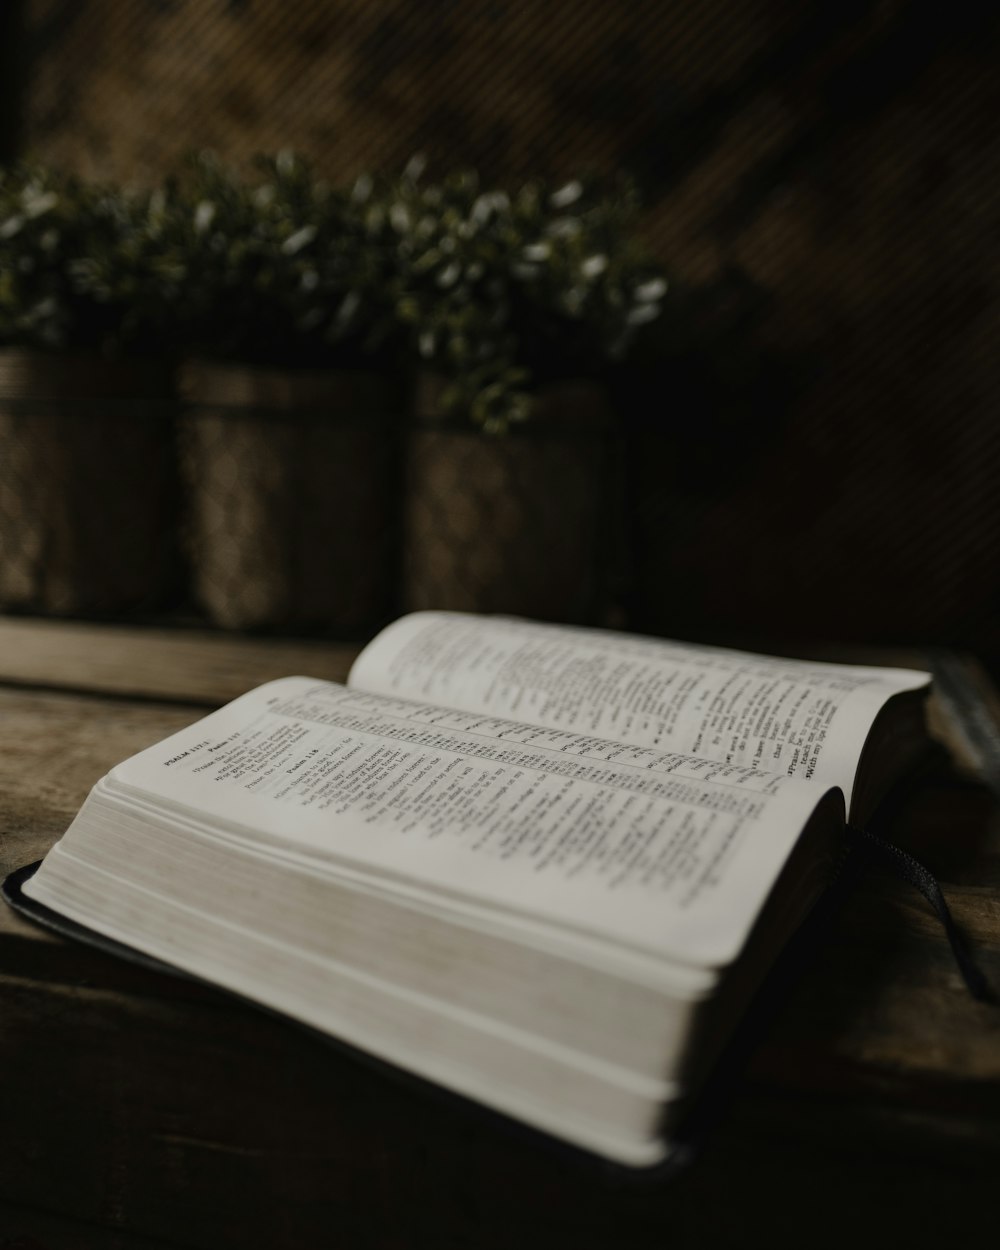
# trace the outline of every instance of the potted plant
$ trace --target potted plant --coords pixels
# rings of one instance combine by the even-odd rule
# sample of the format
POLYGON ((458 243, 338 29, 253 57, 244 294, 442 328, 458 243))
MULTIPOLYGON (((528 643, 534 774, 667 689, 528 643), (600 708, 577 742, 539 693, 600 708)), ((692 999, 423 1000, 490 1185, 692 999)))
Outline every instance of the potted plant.
POLYGON ((162 252, 159 235, 164 216, 165 196, 131 194, 86 183, 45 168, 21 166, 0 171, 0 551, 0 606, 8 610, 100 614, 161 605, 175 589, 174 512, 176 501, 172 439, 171 370, 162 345, 168 333, 179 272, 162 252))
POLYGON ((399 403, 390 369, 393 321, 389 314, 387 226, 370 178, 360 178, 350 190, 335 190, 315 177, 308 165, 289 153, 258 161, 256 177, 245 179, 208 156, 198 157, 185 191, 186 248, 192 260, 185 292, 187 357, 182 376, 191 558, 197 598, 214 623, 231 628, 281 627, 355 633, 378 623, 391 607, 394 498, 392 471, 399 403))
POLYGON ((604 619, 610 607, 609 579, 614 558, 616 472, 614 430, 606 386, 609 371, 628 349, 635 332, 658 317, 667 282, 634 239, 635 201, 631 190, 572 182, 556 189, 532 182, 513 194, 482 189, 474 173, 454 174, 439 184, 425 184, 413 170, 398 185, 395 212, 401 235, 397 311, 425 368, 418 378, 407 474, 404 593, 407 606, 514 612, 564 620, 604 619))

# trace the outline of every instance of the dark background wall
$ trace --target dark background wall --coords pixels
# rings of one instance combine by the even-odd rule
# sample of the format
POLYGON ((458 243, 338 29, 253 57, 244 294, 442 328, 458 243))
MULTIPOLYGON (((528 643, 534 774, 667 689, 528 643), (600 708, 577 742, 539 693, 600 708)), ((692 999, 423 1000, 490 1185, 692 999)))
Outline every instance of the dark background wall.
POLYGON ((664 340, 670 367, 659 367, 630 394, 631 416, 644 418, 647 456, 636 460, 630 561, 646 575, 633 603, 635 623, 681 634, 934 640, 996 652, 1000 583, 1000 149, 997 142, 1000 92, 993 7, 926 0, 679 0, 417 3, 400 0, 25 0, 5 7, 5 128, 0 142, 92 174, 142 181, 173 167, 190 148, 210 146, 232 159, 292 145, 339 179, 366 167, 395 168, 420 149, 439 167, 472 161, 491 179, 625 169, 637 178, 646 196, 645 235, 685 292, 664 340))

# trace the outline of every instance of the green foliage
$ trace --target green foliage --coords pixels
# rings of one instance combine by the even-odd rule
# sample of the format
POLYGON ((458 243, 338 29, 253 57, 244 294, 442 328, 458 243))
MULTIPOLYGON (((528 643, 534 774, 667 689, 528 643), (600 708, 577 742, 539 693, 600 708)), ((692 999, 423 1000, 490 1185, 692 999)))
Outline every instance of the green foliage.
POLYGON ((41 167, 21 166, 0 171, 0 343, 46 350, 93 351, 109 355, 146 353, 160 350, 174 315, 177 294, 184 276, 184 257, 165 253, 159 239, 166 212, 167 193, 129 194, 114 188, 94 185, 41 167))
MULTIPOLYGON (((516 296, 514 313, 527 353, 539 349, 562 373, 596 359, 604 362, 624 358, 642 327, 658 319, 668 284, 662 269, 655 265, 636 235, 639 204, 634 187, 626 181, 609 185, 573 181, 553 190, 531 183, 521 189, 513 204, 518 254, 511 260, 516 296)), ((535 367, 544 372, 545 363, 538 359, 535 367)))
POLYGON ((635 238, 636 196, 627 184, 609 187, 573 182, 553 190, 537 182, 524 185, 512 196, 500 190, 484 190, 473 171, 454 173, 439 183, 423 183, 421 165, 414 163, 387 193, 387 214, 398 236, 395 309, 420 357, 449 378, 441 401, 447 413, 468 415, 487 432, 500 432, 531 415, 535 386, 552 377, 593 377, 625 354, 640 328, 658 318, 668 285, 635 238))
POLYGON ((386 366, 397 362, 401 349, 445 376, 444 411, 497 433, 529 417, 538 387, 552 377, 599 377, 660 314, 667 281, 636 240, 637 200, 630 185, 575 181, 555 188, 531 181, 512 193, 483 187, 471 170, 427 182, 418 160, 392 181, 363 175, 350 187, 332 187, 290 152, 259 160, 248 178, 206 154, 192 158, 185 176, 150 193, 130 194, 34 167, 0 172, 0 342, 59 350, 95 350, 106 353, 183 351, 251 364, 309 366, 386 366))
POLYGON ((316 177, 307 164, 288 152, 273 158, 259 158, 255 178, 246 180, 208 155, 195 157, 181 197, 181 216, 175 230, 190 267, 182 296, 185 346, 191 351, 237 361, 312 366, 370 363, 375 353, 388 347, 395 324, 390 312, 391 256, 384 214, 371 212, 372 180, 362 177, 351 190, 335 189, 316 177))

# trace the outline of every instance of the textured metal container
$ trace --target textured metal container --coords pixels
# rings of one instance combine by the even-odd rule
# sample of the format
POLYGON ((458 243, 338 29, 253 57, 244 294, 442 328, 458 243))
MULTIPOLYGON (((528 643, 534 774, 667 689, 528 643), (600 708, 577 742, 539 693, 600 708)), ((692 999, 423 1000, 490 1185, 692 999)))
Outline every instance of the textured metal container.
POLYGON ((6 610, 72 615, 101 615, 154 610, 168 602, 176 590, 177 569, 176 526, 177 499, 169 370, 157 362, 50 355, 9 348, 0 351, 0 607, 6 610))
POLYGON ((390 382, 367 373, 268 370, 200 362, 186 367, 181 378, 186 407, 182 425, 182 462, 187 502, 187 539, 195 599, 215 624, 229 628, 319 629, 345 634, 362 632, 380 623, 390 611, 395 569, 395 506, 394 471, 398 405, 390 382))
POLYGON ((583 381, 554 384, 540 392, 535 417, 503 436, 485 436, 467 423, 442 422, 437 403, 442 383, 431 376, 417 382, 415 425, 409 436, 406 474, 403 591, 407 610, 432 608, 521 614, 535 618, 569 621, 602 620, 606 617, 614 525, 614 478, 607 402, 601 389, 583 381))

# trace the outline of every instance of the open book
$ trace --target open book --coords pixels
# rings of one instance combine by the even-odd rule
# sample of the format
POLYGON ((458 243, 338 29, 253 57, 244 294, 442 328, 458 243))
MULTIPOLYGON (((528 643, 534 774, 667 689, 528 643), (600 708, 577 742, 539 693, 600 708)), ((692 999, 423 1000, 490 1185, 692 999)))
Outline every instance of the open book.
POLYGON ((420 612, 393 623, 360 654, 346 687, 297 676, 268 683, 116 767, 97 783, 72 825, 23 889, 28 897, 81 924, 587 1149, 628 1164, 652 1164, 668 1151, 678 1108, 701 1081, 757 984, 824 888, 844 829, 844 797, 859 820, 920 748, 926 675, 917 672, 808 663, 508 619, 420 612))

